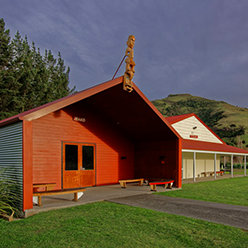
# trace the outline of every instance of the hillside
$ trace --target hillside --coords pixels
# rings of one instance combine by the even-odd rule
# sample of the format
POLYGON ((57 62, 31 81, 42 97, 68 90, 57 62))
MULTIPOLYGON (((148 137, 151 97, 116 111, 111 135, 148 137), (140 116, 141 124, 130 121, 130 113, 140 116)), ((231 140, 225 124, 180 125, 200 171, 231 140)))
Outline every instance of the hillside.
MULTIPOLYGON (((234 106, 222 101, 217 101, 195 96, 188 94, 177 94, 171 95, 163 99, 158 99, 151 102, 156 106, 156 107, 165 117, 190 113, 196 113, 200 118, 204 119, 201 115, 204 111, 208 110, 212 112, 224 111, 224 115, 226 115, 226 118, 222 118, 218 123, 218 127, 230 127, 230 125, 235 125, 236 127, 243 126, 245 130, 245 134, 240 137, 243 142, 243 148, 248 147, 248 109, 234 106)), ((235 146, 236 140, 230 140, 229 138, 225 138, 221 137, 226 142, 235 146)))

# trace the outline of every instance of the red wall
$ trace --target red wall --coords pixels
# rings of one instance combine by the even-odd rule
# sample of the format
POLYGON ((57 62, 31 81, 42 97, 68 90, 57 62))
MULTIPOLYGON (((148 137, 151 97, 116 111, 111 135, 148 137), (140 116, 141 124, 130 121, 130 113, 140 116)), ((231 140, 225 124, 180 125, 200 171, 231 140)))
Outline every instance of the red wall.
POLYGON ((33 148, 32 141, 32 122, 28 121, 23 121, 23 212, 27 209, 31 209, 33 207, 33 203, 32 198, 33 194, 32 175, 33 175, 32 164, 32 146, 33 148))
POLYGON ((62 165, 62 147, 61 145, 63 141, 88 143, 92 143, 96 144, 96 185, 102 185, 106 184, 117 183, 119 179, 134 177, 133 161, 134 151, 134 146, 119 129, 116 123, 110 125, 110 120, 106 120, 101 114, 94 111, 88 106, 84 107, 80 102, 72 106, 37 119, 33 121, 33 183, 52 182, 56 182, 56 188, 61 189, 62 165), (76 122, 72 119, 75 116, 86 119, 86 122, 76 122), (121 159, 121 157, 126 157, 126 159, 121 159))
POLYGON ((178 143, 177 139, 173 140, 160 142, 145 142, 136 144, 135 149, 135 177, 153 178, 174 179, 175 181, 175 185, 177 186, 179 185, 178 170, 178 143))

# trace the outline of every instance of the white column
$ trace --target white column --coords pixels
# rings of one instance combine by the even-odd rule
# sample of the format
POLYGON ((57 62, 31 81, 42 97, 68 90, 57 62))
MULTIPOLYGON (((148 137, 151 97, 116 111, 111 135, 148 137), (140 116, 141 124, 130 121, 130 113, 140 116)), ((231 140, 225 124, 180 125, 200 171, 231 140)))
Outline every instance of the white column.
POLYGON ((195 173, 196 169, 195 171, 196 161, 196 152, 194 152, 193 156, 194 154, 193 159, 193 181, 196 182, 195 173))
POLYGON ((184 170, 183 159, 183 152, 182 155, 182 167, 181 171, 182 175, 182 181, 183 179, 184 170))
POLYGON ((246 176, 246 156, 244 156, 244 176, 246 176))
POLYGON ((216 152, 214 155, 214 178, 216 181, 216 152))
POLYGON ((233 179, 233 153, 231 156, 231 176, 233 179))

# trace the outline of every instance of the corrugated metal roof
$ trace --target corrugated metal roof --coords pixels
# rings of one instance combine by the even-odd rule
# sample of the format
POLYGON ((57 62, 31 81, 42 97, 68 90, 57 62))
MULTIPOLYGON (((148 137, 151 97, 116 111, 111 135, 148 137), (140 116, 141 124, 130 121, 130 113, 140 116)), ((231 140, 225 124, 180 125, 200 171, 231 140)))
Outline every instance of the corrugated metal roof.
POLYGON ((248 151, 243 149, 227 145, 228 144, 222 144, 206 142, 190 140, 183 139, 182 142, 182 149, 189 150, 211 151, 215 152, 235 154, 248 154, 248 151))

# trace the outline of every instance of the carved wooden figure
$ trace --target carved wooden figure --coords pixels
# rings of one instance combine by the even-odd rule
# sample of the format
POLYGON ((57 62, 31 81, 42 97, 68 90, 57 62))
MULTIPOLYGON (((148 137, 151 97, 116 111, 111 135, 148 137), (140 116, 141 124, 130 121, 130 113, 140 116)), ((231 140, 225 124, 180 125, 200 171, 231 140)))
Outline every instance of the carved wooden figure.
POLYGON ((135 72, 134 68, 135 66, 135 62, 133 61, 134 53, 133 49, 135 42, 135 37, 132 35, 130 35, 126 44, 127 44, 128 48, 126 50, 125 55, 128 57, 125 59, 126 65, 126 70, 124 74, 124 80, 123 89, 129 92, 132 92, 133 88, 132 89, 133 85, 132 80, 135 72))

